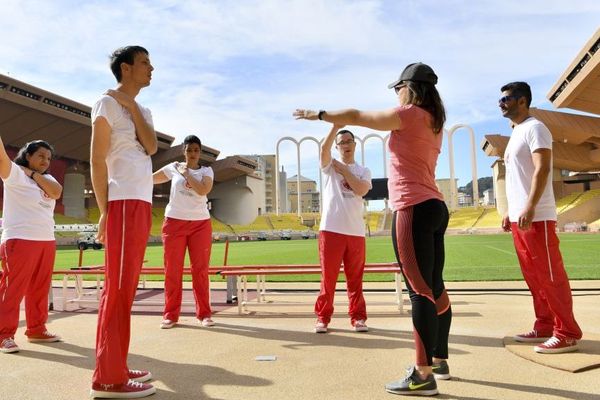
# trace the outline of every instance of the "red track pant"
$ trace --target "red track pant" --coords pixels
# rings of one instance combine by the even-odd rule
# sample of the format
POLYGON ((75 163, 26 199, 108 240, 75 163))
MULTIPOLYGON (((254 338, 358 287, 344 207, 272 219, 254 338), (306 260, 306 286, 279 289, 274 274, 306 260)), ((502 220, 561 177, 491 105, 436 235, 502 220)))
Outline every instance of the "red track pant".
POLYGON ((541 333, 547 334, 551 333, 558 338, 571 338, 578 339, 582 338, 582 332, 573 315, 573 306, 571 290, 559 248, 559 240, 555 232, 556 226, 556 221, 539 221, 533 223, 531 228, 527 230, 519 229, 517 223, 511 223, 511 229, 516 251, 524 278, 532 294, 536 321, 533 328, 541 333))
POLYGON ((182 276, 186 247, 189 252, 192 275, 193 290, 196 306, 196 315, 199 320, 211 316, 208 272, 212 241, 212 228, 210 219, 193 221, 183 220, 166 217, 162 229, 162 236, 164 247, 165 284, 165 306, 163 318, 173 321, 178 321, 182 302, 182 276))
POLYGON ((131 310, 137 287, 151 224, 151 204, 140 200, 118 200, 109 202, 106 227, 105 254, 105 283, 99 307, 96 343, 96 367, 93 377, 93 382, 99 384, 121 384, 128 382, 128 371, 127 360, 130 338, 130 320, 131 310))
POLYGON ((319 237, 319 253, 322 273, 320 293, 315 304, 315 313, 320 320, 326 324, 330 322, 334 309, 334 298, 336 285, 341 265, 343 260, 349 302, 349 315, 353 326, 356 320, 367 320, 366 305, 364 298, 362 286, 365 261, 365 238, 360 236, 354 236, 320 230, 319 237))
POLYGON ((48 296, 56 250, 55 241, 36 241, 20 239, 10 239, 0 245, 0 256, 2 260, 2 272, 0 280, 0 342, 9 337, 14 337, 18 326, 21 300, 25 297, 25 307, 27 328, 25 335, 31 335, 43 333, 46 329, 45 323, 48 317, 48 296))

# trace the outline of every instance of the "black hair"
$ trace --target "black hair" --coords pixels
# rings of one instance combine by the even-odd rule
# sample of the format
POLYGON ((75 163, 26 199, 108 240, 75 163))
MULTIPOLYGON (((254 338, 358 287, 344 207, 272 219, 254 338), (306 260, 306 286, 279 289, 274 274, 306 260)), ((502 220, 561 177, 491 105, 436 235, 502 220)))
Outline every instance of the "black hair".
POLYGON ((197 144, 201 147, 200 148, 202 147, 201 141, 197 136, 193 135, 189 135, 184 138, 183 143, 184 147, 190 144, 196 143, 197 144))
POLYGON ((112 53, 110 57, 110 66, 111 70, 117 81, 117 82, 121 82, 122 77, 121 64, 125 63, 129 65, 133 65, 134 61, 135 55, 139 53, 149 54, 147 50, 143 47, 139 46, 125 46, 120 48, 119 48, 112 53))
POLYGON ((445 107, 437 89, 434 84, 428 82, 414 81, 407 80, 402 82, 407 85, 408 91, 408 104, 412 104, 424 109, 430 113, 433 119, 433 124, 432 128, 434 133, 438 134, 442 132, 446 119, 445 107))
POLYGON ((531 105, 532 97, 531 89, 528 83, 520 81, 516 81, 518 82, 513 82, 506 84, 501 88, 501 92, 509 91, 511 95, 518 98, 525 97, 528 109, 531 105))
POLYGON ((336 146, 337 144, 337 137, 344 134, 350 134, 353 140, 355 140, 355 138, 354 134, 350 131, 346 129, 341 129, 343 130, 338 131, 336 135, 336 146))
MULTIPOLYGON (((52 157, 54 154, 54 148, 50 144, 45 141, 41 140, 36 140, 27 143, 20 149, 17 155, 14 160, 13 160, 15 164, 29 168, 30 168, 26 155, 33 155, 39 148, 44 148, 50 151, 52 157)), ((44 171, 43 174, 47 173, 47 171, 44 171)))

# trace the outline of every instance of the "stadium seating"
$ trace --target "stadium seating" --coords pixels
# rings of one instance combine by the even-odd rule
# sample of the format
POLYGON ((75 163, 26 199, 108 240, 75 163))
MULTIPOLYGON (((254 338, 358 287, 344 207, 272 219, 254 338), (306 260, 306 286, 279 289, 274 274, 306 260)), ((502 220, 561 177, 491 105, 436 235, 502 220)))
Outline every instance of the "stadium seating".
POLYGON ((468 207, 460 208, 456 210, 451 213, 448 228, 453 229, 468 229, 473 227, 480 217, 482 217, 486 209, 482 208, 468 207))
POLYGON ((586 202, 596 197, 600 196, 600 189, 596 189, 592 190, 586 191, 580 194, 570 202, 559 210, 558 209, 558 213, 561 214, 574 208, 580 206, 586 202))

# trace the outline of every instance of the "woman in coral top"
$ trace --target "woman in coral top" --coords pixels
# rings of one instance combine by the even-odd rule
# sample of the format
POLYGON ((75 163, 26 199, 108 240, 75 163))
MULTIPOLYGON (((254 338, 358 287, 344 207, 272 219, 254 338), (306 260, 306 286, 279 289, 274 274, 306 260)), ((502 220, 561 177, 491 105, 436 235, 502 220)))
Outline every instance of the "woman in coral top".
POLYGON ((183 145, 185 162, 174 162, 165 166, 153 174, 154 185, 171 181, 171 185, 169 202, 165 210, 165 217, 162 229, 162 236, 164 248, 165 284, 165 306, 161 328, 170 329, 178 322, 182 299, 182 274, 186 248, 189 252, 192 274, 193 291, 196 304, 196 315, 201 325, 207 327, 214 325, 211 315, 208 272, 212 241, 212 229, 206 196, 212 188, 214 175, 212 168, 200 166, 201 142, 197 136, 191 135, 184 138, 183 145))
POLYGON ((53 216, 56 199, 60 198, 63 188, 48 172, 54 149, 46 142, 41 140, 31 141, 21 148, 13 162, 10 160, 0 138, 0 177, 4 184, 2 236, 0 240, 0 256, 2 260, 2 270, 0 281, 0 353, 13 353, 20 350, 13 339, 18 327, 21 300, 25 297, 25 308, 27 327, 25 334, 30 342, 58 342, 60 337, 47 331, 46 324, 48 317, 48 296, 55 256, 54 220, 53 216))
POLYGON ((391 130, 388 143, 389 157, 389 176, 388 180, 389 200, 394 213, 392 232, 393 246, 402 270, 411 299, 416 353, 416 362, 404 378, 386 385, 386 391, 396 394, 417 395, 436 395, 438 391, 435 379, 449 379, 448 356, 448 338, 451 320, 450 302, 443 282, 444 250, 444 236, 449 216, 447 208, 435 183, 435 168, 441 149, 445 110, 436 86, 438 78, 431 67, 422 63, 412 63, 405 68, 398 79, 388 86, 396 92, 400 106, 380 111, 363 111, 352 109, 333 111, 297 109, 293 114, 298 119, 321 120, 337 125, 355 125, 383 131, 391 130))

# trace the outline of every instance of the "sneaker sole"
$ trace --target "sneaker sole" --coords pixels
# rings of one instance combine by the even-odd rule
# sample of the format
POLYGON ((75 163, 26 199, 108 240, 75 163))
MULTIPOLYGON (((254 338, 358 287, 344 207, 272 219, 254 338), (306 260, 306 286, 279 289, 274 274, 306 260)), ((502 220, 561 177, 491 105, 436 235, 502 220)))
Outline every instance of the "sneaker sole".
POLYGON ((160 327, 160 329, 170 329, 174 327, 176 325, 174 324, 161 324, 160 327))
POLYGON ((418 396, 433 396, 439 394, 439 391, 436 389, 427 390, 397 391, 390 389, 386 388, 386 392, 399 395, 418 396))
POLYGON ((314 329, 314 332, 320 334, 327 333, 327 329, 314 329))
POLYGON ((514 336, 513 339, 518 342, 523 343, 542 343, 546 341, 552 337, 547 337, 529 338, 525 338, 514 336))
POLYGON ((33 343, 50 343, 59 342, 62 340, 59 338, 45 339, 27 338, 28 342, 33 343))
POLYGON ((0 352, 7 354, 19 352, 20 349, 18 348, 14 348, 12 349, 0 349, 0 352))
POLYGON ((368 332, 369 330, 369 328, 368 327, 358 328, 353 329, 357 332, 368 332))
POLYGON ((573 346, 555 349, 538 348, 537 346, 533 348, 535 352, 541 354, 558 354, 563 353, 574 352, 579 350, 578 346, 573 346))
POLYGON ((146 390, 137 392, 112 392, 98 391, 91 389, 90 392, 90 397, 93 398, 140 398, 149 396, 156 393, 156 388, 153 387, 146 390))
POLYGON ((433 373, 435 379, 438 380, 449 380, 451 379, 451 375, 449 374, 441 374, 433 373))

